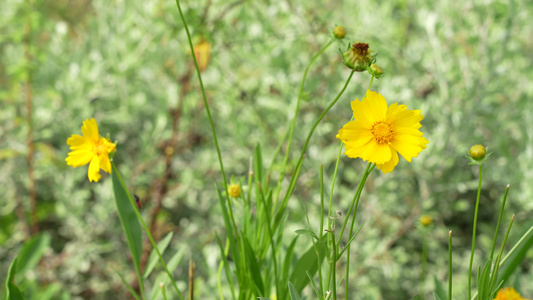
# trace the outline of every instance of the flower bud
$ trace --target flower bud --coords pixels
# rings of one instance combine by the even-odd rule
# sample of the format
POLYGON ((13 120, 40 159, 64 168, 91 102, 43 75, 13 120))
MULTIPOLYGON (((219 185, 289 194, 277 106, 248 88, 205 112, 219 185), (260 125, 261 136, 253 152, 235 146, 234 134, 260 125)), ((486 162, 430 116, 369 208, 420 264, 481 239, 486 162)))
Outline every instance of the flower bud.
POLYGON ((483 146, 478 144, 471 147, 469 153, 472 158, 477 161, 482 160, 485 158, 486 154, 486 150, 483 146))
POLYGON ((373 51, 369 49, 369 45, 366 43, 354 43, 343 55, 343 59, 346 66, 355 71, 362 72, 366 70, 370 66, 374 59, 370 54, 373 51))
POLYGON ((419 218, 419 222, 424 226, 426 227, 432 224, 433 222, 433 220, 431 216, 427 215, 424 215, 419 218))
POLYGON ((232 184, 228 186, 228 192, 229 196, 236 198, 240 196, 241 194, 241 189, 239 185, 237 184, 232 184))
POLYGON ((345 37, 346 33, 346 29, 344 27, 340 26, 336 26, 334 29, 333 33, 336 38, 341 39, 345 37))
POLYGON ((379 66, 377 64, 373 64, 369 67, 368 71, 370 74, 376 78, 380 78, 384 73, 383 69, 379 66))

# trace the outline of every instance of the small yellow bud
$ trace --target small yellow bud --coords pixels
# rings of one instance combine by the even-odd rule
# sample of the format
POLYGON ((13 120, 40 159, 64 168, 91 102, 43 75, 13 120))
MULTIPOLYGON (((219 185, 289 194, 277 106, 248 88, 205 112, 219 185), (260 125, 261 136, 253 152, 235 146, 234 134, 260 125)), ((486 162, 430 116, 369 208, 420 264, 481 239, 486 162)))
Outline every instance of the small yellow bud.
POLYGON ((228 192, 229 196, 236 198, 240 196, 241 194, 241 189, 239 185, 237 184, 230 184, 232 185, 228 186, 228 192))
POLYGON ((424 226, 426 227, 432 224, 433 222, 433 220, 431 216, 427 215, 424 215, 419 218, 419 222, 424 226))
POLYGON ((383 69, 379 66, 377 64, 373 64, 369 67, 368 72, 376 78, 380 78, 384 73, 383 69))
POLYGON ((346 33, 346 29, 344 27, 340 26, 336 26, 334 29, 333 33, 336 38, 341 39, 345 37, 346 33))
POLYGON ((370 53, 374 51, 369 49, 369 45, 366 43, 358 43, 353 44, 343 55, 343 59, 346 66, 355 71, 362 72, 366 70, 371 64, 374 60, 370 53))
POLYGON ((194 46, 194 54, 196 58, 198 65, 200 71, 204 71, 207 67, 209 63, 211 56, 211 44, 203 38, 202 38, 200 42, 194 46))
POLYGON ((469 153, 470 155, 473 159, 478 161, 483 159, 486 155, 486 150, 483 146, 478 144, 471 147, 469 153))

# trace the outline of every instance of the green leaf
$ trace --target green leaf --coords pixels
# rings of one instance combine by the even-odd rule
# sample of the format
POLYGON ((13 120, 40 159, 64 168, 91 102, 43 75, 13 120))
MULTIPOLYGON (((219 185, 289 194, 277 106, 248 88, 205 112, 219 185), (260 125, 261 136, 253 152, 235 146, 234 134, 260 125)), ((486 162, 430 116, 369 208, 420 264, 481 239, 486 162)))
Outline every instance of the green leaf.
POLYGON ((258 145, 255 147, 254 156, 254 175, 256 176, 256 180, 264 184, 263 179, 263 164, 262 153, 260 144, 256 144, 258 145))
POLYGON ((443 286, 436 276, 434 276, 435 287, 436 289, 434 295, 436 300, 437 299, 441 299, 443 300, 448 299, 448 295, 443 286))
POLYGON ((136 271, 140 281, 142 284, 143 278, 140 269, 140 260, 142 252, 142 236, 141 227, 133 206, 133 201, 130 196, 114 165, 113 166, 113 172, 112 177, 113 187, 117 209, 122 227, 125 233, 136 271))
MULTIPOLYGON (((287 249, 284 260, 282 273, 280 279, 281 283, 287 282, 289 274, 290 267, 292 262, 294 251, 295 246, 299 236, 296 236, 291 243, 287 249)), ((283 295, 287 295, 285 288, 286 288, 284 284, 280 286, 281 289, 280 294, 283 295)))
POLYGON ((489 259, 481 270, 478 268, 477 286, 478 290, 478 299, 481 300, 487 300, 490 298, 488 298, 491 293, 490 288, 490 275, 492 263, 492 260, 489 259))
POLYGON ((17 261, 17 257, 15 257, 8 271, 8 275, 7 276, 5 286, 6 284, 7 298, 9 300, 24 300, 25 298, 14 282, 14 280, 16 272, 17 261))
MULTIPOLYGON (((156 278, 154 282, 155 286, 152 289, 152 294, 150 299, 154 300, 159 294, 161 290, 160 286, 158 285, 161 283, 166 286, 169 282, 170 280, 168 276, 165 272, 161 272, 156 278)), ((169 272, 173 273, 178 266, 182 259, 187 248, 182 248, 177 252, 175 253, 169 261, 167 265, 169 272)))
POLYGON ((138 295, 128 282, 125 279, 117 270, 113 268, 113 269, 115 272, 120 278, 122 282, 126 287, 131 294, 136 300, 140 300, 140 299, 138 295))
MULTIPOLYGON (((147 263, 147 266, 144 272, 144 279, 148 278, 148 277, 151 273, 159 261, 159 257, 154 249, 152 249, 152 250, 147 263)), ((169 232, 165 238, 158 243, 158 248, 160 252, 162 256, 164 252, 168 246, 173 236, 173 232, 169 232)))
POLYGON ((529 234, 531 229, 522 235, 523 240, 517 248, 513 253, 501 266, 499 272, 498 278, 496 282, 507 281, 508 279, 513 273, 517 267, 522 261, 525 257, 527 253, 533 246, 533 234, 529 234))
POLYGON ((259 295, 264 295, 264 287, 262 278, 260 268, 252 248, 247 238, 243 236, 245 253, 246 255, 247 269, 251 275, 251 276, 259 295))
POLYGON ((44 254, 45 250, 49 247, 51 239, 49 233, 43 233, 33 237, 24 245, 18 256, 17 263, 17 273, 22 274, 29 270, 34 268, 40 260, 44 254))
MULTIPOLYGON (((294 283, 294 286, 298 292, 301 292, 306 285, 308 284, 309 280, 307 276, 308 271, 310 275, 314 276, 318 268, 318 264, 316 252, 314 246, 311 246, 300 258, 297 262, 290 277, 290 282, 294 283)), ((325 252, 322 245, 319 242, 320 264, 324 257, 325 252)))
POLYGON ((299 294, 295 286, 289 280, 288 285, 289 289, 289 293, 291 300, 300 300, 302 299, 299 294))

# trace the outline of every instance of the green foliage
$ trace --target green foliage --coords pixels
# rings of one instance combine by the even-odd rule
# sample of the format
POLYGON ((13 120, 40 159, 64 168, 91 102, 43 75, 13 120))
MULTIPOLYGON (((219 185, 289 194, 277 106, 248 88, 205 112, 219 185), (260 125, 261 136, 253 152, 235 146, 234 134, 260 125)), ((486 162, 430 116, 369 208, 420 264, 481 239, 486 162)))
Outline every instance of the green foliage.
MULTIPOLYGON (((435 213, 435 228, 428 232, 428 273, 446 278, 446 231, 454 231, 454 290, 459 298, 466 290, 467 257, 477 173, 463 157, 472 143, 488 143, 494 153, 486 164, 481 197, 476 267, 489 257, 501 188, 510 182, 517 192, 510 196, 507 216, 516 212, 516 223, 504 253, 529 229, 533 192, 531 166, 533 116, 531 107, 533 70, 530 63, 533 6, 527 1, 461 2, 448 0, 435 2, 405 1, 211 1, 184 2, 184 12, 196 41, 204 37, 212 44, 212 59, 203 74, 228 176, 246 177, 254 146, 261 142, 262 167, 268 171, 256 172, 262 184, 279 181, 283 167, 282 158, 285 154, 287 134, 304 67, 329 39, 329 33, 337 23, 348 29, 347 40, 369 41, 387 75, 373 83, 389 100, 420 109, 425 117, 422 130, 431 143, 410 165, 402 160, 394 172, 384 176, 375 172, 369 177, 357 222, 366 222, 350 252, 356 259, 349 283, 362 299, 409 299, 418 293, 420 234, 413 226, 418 211, 435 213)), ((44 254, 45 269, 25 267, 31 276, 17 276, 18 286, 45 300, 45 293, 55 292, 49 299, 99 297, 103 299, 122 298, 129 293, 112 268, 119 270, 131 286, 137 281, 129 251, 112 198, 112 176, 104 176, 99 184, 88 184, 86 167, 73 169, 65 165, 67 137, 77 131, 85 118, 96 117, 102 134, 119 141, 116 162, 127 179, 126 188, 140 195, 143 201, 142 216, 150 222, 153 209, 161 202, 153 233, 158 241, 174 230, 179 237, 168 243, 165 260, 185 252, 198 264, 196 299, 211 299, 217 286, 217 267, 221 260, 228 269, 222 281, 224 298, 231 299, 230 282, 242 251, 233 248, 229 259, 219 256, 215 230, 230 246, 241 233, 229 236, 213 184, 222 180, 196 80, 190 74, 191 58, 173 1, 5 1, 0 12, 0 190, 3 200, 0 215, 0 279, 7 276, 11 261, 31 236, 30 183, 27 138, 32 132, 34 149, 33 176, 36 184, 37 218, 40 232, 49 234, 51 245, 44 254), (170 166, 171 171, 165 184, 165 148, 174 136, 177 140, 170 166), (33 95, 32 122, 27 122, 27 82, 33 95), (174 133, 173 126, 179 107, 182 111, 174 133)), ((296 241, 291 234, 307 222, 298 202, 305 201, 313 228, 319 227, 318 165, 323 164, 326 184, 330 182, 339 143, 335 139, 340 121, 349 119, 350 101, 364 94, 366 79, 355 76, 345 93, 316 129, 302 165, 288 162, 280 190, 264 191, 266 203, 292 186, 287 178, 297 170, 301 172, 284 215, 280 218, 273 235, 281 274, 289 274, 310 245, 308 238, 296 241)), ((313 65, 307 76, 292 147, 300 150, 314 121, 348 76, 337 49, 347 47, 336 42, 313 65)), ((528 269, 532 256, 529 236, 502 266, 498 276, 518 274, 523 296, 531 298, 533 275, 528 269)), ((365 168, 359 161, 341 159, 333 210, 347 212, 354 185, 365 168)), ((248 225, 239 228, 247 237, 258 227, 264 235, 248 239, 259 263, 272 260, 264 215, 261 219, 235 220, 248 225)), ((171 268, 180 286, 186 286, 187 270, 185 264, 171 268)), ((145 286, 161 297, 158 283, 169 276, 147 278, 145 286)), ((265 287, 273 287, 272 270, 261 270, 265 287)), ((253 184, 242 183, 243 191, 259 196, 255 178, 253 184)), ((288 279, 280 275, 279 286, 286 290, 288 279)), ((292 162, 299 154, 295 149, 287 154, 292 162)), ((236 199, 236 216, 243 204, 236 199)), ((313 293, 309 287, 300 294, 308 296, 313 293)))

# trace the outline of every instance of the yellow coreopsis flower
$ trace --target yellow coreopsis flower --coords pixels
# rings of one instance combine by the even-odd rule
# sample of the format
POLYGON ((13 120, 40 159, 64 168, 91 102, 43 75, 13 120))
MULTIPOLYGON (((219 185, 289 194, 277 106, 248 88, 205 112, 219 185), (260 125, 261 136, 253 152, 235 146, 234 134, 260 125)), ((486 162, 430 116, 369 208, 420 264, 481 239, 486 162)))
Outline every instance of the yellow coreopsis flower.
POLYGON ((494 300, 528 300, 523 298, 513 289, 513 288, 504 288, 499 290, 494 300))
POLYGON ((378 93, 368 90, 362 101, 357 99, 351 102, 354 120, 346 123, 336 137, 344 142, 347 156, 353 158, 359 158, 376 164, 378 169, 385 173, 391 172, 399 162, 398 152, 409 162, 425 148, 428 141, 420 130, 421 126, 420 122, 423 118, 419 110, 407 110, 407 106, 396 103, 389 106, 383 96, 378 93))
POLYGON ((109 154, 116 150, 116 144, 109 141, 110 140, 99 135, 98 127, 96 121, 92 118, 84 121, 81 128, 83 136, 74 134, 67 139, 67 143, 70 147, 71 152, 68 153, 68 157, 66 159, 67 165, 78 167, 89 164, 88 177, 90 181, 98 182, 101 177, 100 170, 101 169, 108 173, 111 173, 111 164, 109 154))

